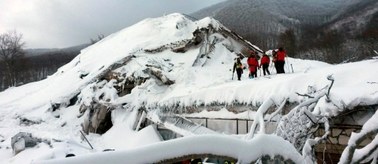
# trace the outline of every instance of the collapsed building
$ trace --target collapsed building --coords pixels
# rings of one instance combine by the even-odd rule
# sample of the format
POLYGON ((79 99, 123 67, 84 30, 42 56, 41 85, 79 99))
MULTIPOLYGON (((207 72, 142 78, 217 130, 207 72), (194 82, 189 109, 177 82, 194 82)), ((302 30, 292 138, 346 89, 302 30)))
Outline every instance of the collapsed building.
MULTIPOLYGON (((223 77, 224 73, 231 75, 232 66, 236 57, 246 58, 250 55, 249 51, 255 51, 260 57, 265 52, 213 19, 193 20, 181 14, 172 14, 162 18, 146 20, 110 36, 81 52, 81 54, 51 77, 60 80, 67 80, 67 88, 51 85, 46 88, 53 94, 47 100, 39 100, 40 104, 49 103, 48 111, 59 117, 59 111, 72 106, 79 106, 82 130, 87 134, 92 133, 105 134, 115 123, 116 111, 137 111, 137 115, 133 121, 133 130, 139 130, 150 125, 156 126, 162 138, 167 140, 183 136, 209 134, 252 135, 257 132, 258 126, 263 133, 276 134, 288 141, 301 153, 309 140, 318 137, 322 139, 311 145, 315 151, 314 160, 319 162, 339 160, 353 132, 359 132, 367 120, 373 115, 377 108, 378 102, 365 103, 362 99, 359 105, 336 104, 333 100, 332 89, 334 80, 331 76, 317 87, 310 84, 308 89, 297 89, 308 93, 293 92, 279 97, 271 93, 243 96, 235 92, 256 91, 258 87, 246 83, 230 86, 225 85, 231 80, 223 77), (331 104, 337 107, 341 112, 328 116, 321 112, 315 112, 318 102, 331 104), (200 112, 208 112, 210 115, 201 115, 200 112), (202 79, 214 80, 216 82, 208 82, 202 79), (214 113, 228 113, 224 116, 214 113), (259 114, 261 119, 255 120, 259 114), (242 87, 253 88, 248 90, 242 87)), ((370 143, 376 137, 376 132, 365 136, 357 145, 362 147, 370 143)), ((207 153, 184 157, 197 158, 205 157, 207 153)), ((272 92, 276 90, 280 86, 272 86, 272 92)), ((284 161, 288 160, 278 157, 274 160, 284 161)), ((19 108, 32 108, 27 106, 20 105, 19 108)))

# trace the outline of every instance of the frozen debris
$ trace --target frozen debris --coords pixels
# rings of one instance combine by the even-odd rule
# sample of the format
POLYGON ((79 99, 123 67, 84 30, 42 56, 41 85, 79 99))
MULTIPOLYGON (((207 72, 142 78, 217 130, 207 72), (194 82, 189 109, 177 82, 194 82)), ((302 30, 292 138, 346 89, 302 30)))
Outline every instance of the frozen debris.
POLYGON ((174 84, 174 81, 169 79, 168 77, 164 75, 162 71, 156 68, 150 67, 152 68, 147 68, 145 71, 145 73, 151 74, 152 75, 162 82, 165 85, 170 85, 174 84))
POLYGON ((4 142, 5 141, 4 136, 3 137, 0 133, 0 142, 4 142))
POLYGON ((293 144, 295 148, 299 151, 301 151, 307 139, 312 137, 311 130, 311 129, 314 125, 310 119, 309 117, 308 117, 304 114, 306 109, 306 107, 302 107, 300 108, 296 108, 290 111, 287 115, 283 116, 277 127, 276 132, 277 136, 279 136, 293 144))
POLYGON ((27 118, 21 117, 20 119, 19 117, 20 125, 27 126, 34 125, 35 124, 39 124, 43 121, 41 120, 32 120, 27 118))
POLYGON ((111 119, 111 111, 113 108, 101 103, 95 101, 93 102, 92 102, 90 106, 85 106, 83 103, 82 107, 81 109, 88 112, 87 113, 86 118, 85 117, 83 124, 82 122, 82 127, 83 131, 87 134, 91 132, 94 133, 103 134, 113 126, 111 119), (86 109, 82 109, 82 108, 84 108, 86 109))
POLYGON ((22 151, 29 147, 33 147, 37 145, 38 143, 42 142, 42 140, 38 138, 33 137, 32 134, 24 132, 20 132, 11 138, 11 144, 14 154, 17 154, 22 151))

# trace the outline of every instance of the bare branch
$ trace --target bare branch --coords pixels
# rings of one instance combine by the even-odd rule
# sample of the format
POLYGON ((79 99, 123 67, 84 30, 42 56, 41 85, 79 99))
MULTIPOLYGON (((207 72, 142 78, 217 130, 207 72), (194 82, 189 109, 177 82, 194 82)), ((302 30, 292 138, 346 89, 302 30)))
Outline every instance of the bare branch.
POLYGON ((330 76, 327 76, 327 80, 330 80, 331 81, 331 85, 328 87, 328 91, 326 95, 326 101, 329 102, 331 101, 329 96, 330 92, 331 89, 334 83, 334 79, 332 75, 328 75, 330 76))
POLYGON ((310 98, 315 98, 313 96, 306 94, 301 94, 297 92, 296 93, 297 95, 310 98))
POLYGON ((98 38, 92 39, 91 37, 90 42, 91 44, 95 44, 96 43, 106 37, 104 36, 106 35, 100 34, 96 37, 98 38))

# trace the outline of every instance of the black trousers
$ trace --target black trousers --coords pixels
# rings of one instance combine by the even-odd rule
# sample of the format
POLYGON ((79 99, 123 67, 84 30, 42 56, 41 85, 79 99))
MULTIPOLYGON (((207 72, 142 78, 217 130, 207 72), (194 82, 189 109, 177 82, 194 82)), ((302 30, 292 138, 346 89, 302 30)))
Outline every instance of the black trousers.
POLYGON ((264 64, 262 65, 263 67, 263 73, 265 77, 267 71, 268 76, 269 74, 270 76, 269 68, 268 70, 269 64, 264 64))
POLYGON ((249 77, 250 79, 258 77, 257 76, 257 67, 254 72, 249 72, 249 77))
POLYGON ((284 68, 285 61, 276 61, 275 65, 276 65, 277 74, 284 73, 285 73, 284 68))
POLYGON ((238 68, 236 69, 238 80, 241 80, 241 76, 243 72, 244 71, 240 68, 238 68))
POLYGON ((255 71, 251 73, 252 75, 252 77, 256 78, 257 76, 257 68, 255 68, 255 71))

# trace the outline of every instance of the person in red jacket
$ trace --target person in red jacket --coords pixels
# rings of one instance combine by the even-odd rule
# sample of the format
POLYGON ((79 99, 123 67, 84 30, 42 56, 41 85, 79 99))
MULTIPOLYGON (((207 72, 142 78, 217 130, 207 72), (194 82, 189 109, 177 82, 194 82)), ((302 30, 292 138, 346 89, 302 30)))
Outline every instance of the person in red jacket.
POLYGON ((280 47, 277 53, 276 63, 274 64, 276 64, 277 74, 284 73, 285 73, 284 69, 285 61, 286 54, 285 50, 281 47, 280 47))
POLYGON ((249 72, 249 78, 252 79, 253 77, 257 77, 257 69, 259 65, 254 53, 248 58, 247 62, 249 67, 250 74, 249 72))
POLYGON ((264 54, 261 59, 260 62, 261 65, 263 69, 263 73, 265 77, 266 73, 269 75, 270 75, 269 69, 268 69, 270 62, 270 58, 265 54, 264 54))

